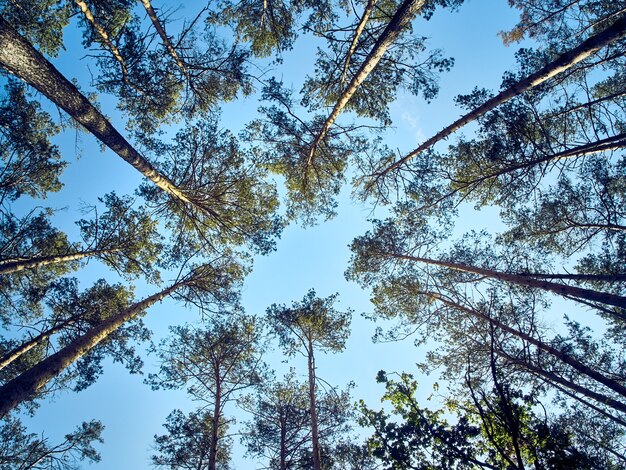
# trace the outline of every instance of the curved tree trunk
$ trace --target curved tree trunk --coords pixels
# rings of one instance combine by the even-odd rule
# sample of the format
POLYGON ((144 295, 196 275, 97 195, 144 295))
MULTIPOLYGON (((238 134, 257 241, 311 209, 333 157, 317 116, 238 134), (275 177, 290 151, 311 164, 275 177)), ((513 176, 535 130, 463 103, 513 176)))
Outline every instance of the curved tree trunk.
MULTIPOLYGON (((450 269, 479 275, 505 282, 539 289, 555 293, 562 296, 584 299, 592 302, 596 302, 621 308, 626 308, 626 297, 614 294, 603 292, 599 292, 591 289, 581 288, 539 279, 535 279, 528 276, 486 269, 464 264, 406 255, 393 254, 389 253, 387 256, 394 258, 403 259, 432 265, 441 266, 450 269)), ((621 320, 626 320, 626 315, 615 312, 612 315, 621 320)))
POLYGON ((105 339, 122 325, 138 316, 146 309, 158 301, 161 300, 181 286, 184 282, 179 282, 141 301, 134 304, 125 310, 104 320, 99 324, 58 351, 5 384, 0 389, 0 417, 4 417, 11 410, 23 401, 32 397, 51 380, 105 339))
POLYGON ((315 383, 315 360, 314 358, 312 341, 309 338, 308 343, 308 366, 309 388, 309 399, 311 423, 312 453, 312 464, 313 470, 321 470, 321 456, 319 444, 319 435, 316 404, 315 383))
POLYGON ((184 191, 163 175, 134 148, 70 81, 68 80, 9 24, 4 18, 0 17, 0 66, 9 72, 32 86, 57 105, 66 111, 71 117, 82 125, 107 146, 135 168, 144 176, 173 197, 187 203, 194 203, 185 195, 184 191))
POLYGON ((357 89, 374 69, 387 50, 394 42, 400 34, 420 10, 424 4, 426 0, 405 0, 400 6, 379 38, 363 63, 342 94, 311 145, 306 166, 309 167, 313 159, 316 149, 325 137, 328 131, 357 89))
POLYGON ((536 72, 519 81, 455 121, 430 138, 404 157, 371 176, 382 177, 391 172, 470 122, 475 120, 500 105, 566 70, 595 53, 604 47, 626 35, 626 16, 619 19, 606 29, 595 35, 590 37, 577 47, 563 54, 536 72))
POLYGON ((108 250, 92 250, 64 255, 50 256, 4 260, 0 261, 0 275, 13 273, 28 269, 32 269, 41 267, 52 264, 74 261, 89 257, 97 256, 101 254, 111 253, 120 250, 116 249, 110 249, 108 250))

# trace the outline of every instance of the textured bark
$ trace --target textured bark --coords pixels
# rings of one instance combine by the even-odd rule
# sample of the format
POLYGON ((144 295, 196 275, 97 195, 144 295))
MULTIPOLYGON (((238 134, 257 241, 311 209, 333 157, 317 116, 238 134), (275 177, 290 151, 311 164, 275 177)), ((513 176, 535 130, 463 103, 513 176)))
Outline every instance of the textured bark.
POLYGON ((89 22, 100 37, 103 44, 108 48, 120 65, 122 73, 125 78, 128 76, 128 71, 120 52, 112 42, 107 32, 95 19, 86 2, 82 0, 75 0, 75 1, 83 13, 88 22, 89 22))
POLYGON ((208 466, 208 470, 215 470, 216 468, 218 444, 219 440, 219 430, 221 411, 221 379, 219 370, 219 366, 215 366, 215 373, 216 375, 215 380, 216 388, 213 414, 212 421, 211 440, 210 444, 208 466))
POLYGON ((308 366, 309 388, 309 401, 310 405, 311 427, 312 449, 312 462, 313 470, 321 470, 321 456, 319 444, 319 435, 316 404, 315 383, 315 363, 313 351, 313 345, 310 337, 308 340, 308 366))
MULTIPOLYGON (((388 254, 389 257, 408 260, 433 265, 441 266, 449 269, 476 274, 490 278, 518 285, 536 288, 555 293, 562 296, 584 299, 593 302, 597 302, 622 308, 626 308, 626 297, 622 296, 553 282, 540 279, 536 279, 528 276, 486 269, 464 264, 405 255, 393 254, 388 254)), ((625 319, 624 315, 615 312, 613 315, 617 318, 621 319, 625 319)))
POLYGON ((101 323, 73 341, 69 344, 12 380, 0 387, 0 417, 3 417, 10 411, 23 401, 32 397, 50 381, 68 367, 87 353, 121 326, 139 315, 146 309, 158 301, 164 298, 182 285, 182 283, 177 283, 133 305, 127 309, 102 321, 101 323))
POLYGON ((163 44, 166 49, 184 75, 187 76, 188 74, 186 67, 168 37, 165 30, 157 16, 155 11, 152 6, 150 0, 140 0, 145 9, 153 25, 161 38, 163 44))
POLYGON ((489 323, 495 327, 513 335, 521 339, 543 351, 553 356, 582 374, 598 382, 626 398, 626 387, 616 381, 611 379, 589 367, 567 354, 519 330, 513 328, 481 312, 471 309, 449 300, 436 293, 430 292, 423 293, 432 298, 437 300, 447 306, 489 323))
POLYGON ((414 150, 402 158, 372 176, 381 177, 398 168, 419 154, 450 135, 468 123, 473 121, 507 101, 544 82, 566 70, 590 56, 609 44, 625 36, 626 32, 626 16, 619 19, 606 29, 582 42, 579 46, 563 54, 553 61, 534 73, 517 82, 513 85, 460 118, 427 140, 414 150))
POLYGON ((110 250, 92 250, 64 255, 27 258, 4 260, 0 261, 0 275, 13 273, 28 269, 33 269, 52 264, 68 262, 78 260, 89 257, 97 256, 103 254, 112 253, 120 250, 116 249, 112 249, 110 250))
POLYGON ((193 203, 182 190, 154 167, 133 147, 72 83, 68 80, 9 24, 4 18, 0 17, 0 66, 9 72, 32 86, 57 105, 66 111, 71 117, 82 125, 102 142, 136 169, 144 176, 170 195, 186 203, 193 203))
POLYGON ((344 91, 312 143, 309 152, 307 163, 308 168, 311 164, 317 146, 322 142, 330 128, 358 88, 374 69, 387 50, 394 42, 400 34, 420 10, 424 4, 426 0, 405 0, 398 9, 361 66, 344 91))

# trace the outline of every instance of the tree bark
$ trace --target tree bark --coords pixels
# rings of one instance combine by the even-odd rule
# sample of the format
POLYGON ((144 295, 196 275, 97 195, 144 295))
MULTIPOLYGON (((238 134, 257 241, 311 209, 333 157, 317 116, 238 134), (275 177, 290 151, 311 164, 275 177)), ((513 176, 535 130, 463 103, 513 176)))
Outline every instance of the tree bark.
POLYGON ((380 171, 372 175, 379 178, 398 168, 405 163, 470 122, 475 120, 505 102, 546 81, 571 67, 595 53, 604 47, 626 35, 626 16, 619 19, 606 29, 582 42, 579 46, 563 54, 536 72, 519 81, 455 121, 427 140, 407 155, 380 171))
POLYGON ((45 331, 27 341, 24 342, 17 347, 7 353, 0 358, 0 370, 6 367, 14 361, 56 333, 61 330, 74 321, 73 319, 64 322, 45 331))
POLYGON ((324 123, 322 128, 313 141, 310 148, 306 167, 310 166, 316 149, 325 137, 328 131, 357 89, 374 69, 387 50, 394 42, 402 31, 410 22, 424 5, 425 0, 405 0, 400 6, 379 38, 363 63, 342 94, 324 123))
POLYGON ((32 397, 51 380, 105 339, 122 325, 138 316, 146 309, 158 301, 161 300, 181 286, 184 282, 179 282, 141 301, 134 304, 127 309, 102 321, 99 325, 92 328, 88 332, 74 340, 69 344, 12 380, 0 387, 0 417, 4 417, 11 410, 23 401, 32 397))
POLYGON ((145 9, 147 14, 158 33, 161 38, 163 44, 166 49, 184 75, 188 76, 187 70, 184 64, 167 35, 165 30, 157 16, 155 11, 152 6, 150 0, 140 0, 145 9))
POLYGON ((216 389, 211 434, 211 443, 209 451, 208 470, 215 470, 217 461, 217 453, 219 438, 219 430, 221 411, 221 379, 219 375, 219 367, 216 366, 216 378, 215 385, 216 389))
POLYGON ((313 345, 310 337, 308 340, 308 366, 309 388, 309 398, 311 422, 312 454, 312 462, 313 470, 321 470, 321 457, 319 443, 319 432, 318 428, 316 404, 315 383, 315 361, 313 351, 313 345))
POLYGON ((585 365, 571 356, 519 330, 513 328, 485 314, 446 299, 439 294, 432 292, 424 292, 424 294, 450 307, 486 322, 529 343, 541 350, 553 356, 582 374, 598 382, 626 398, 626 387, 618 382, 609 378, 593 369, 585 365))
POLYGON ((52 264, 67 262, 78 260, 88 257, 96 256, 103 254, 111 253, 120 250, 116 249, 111 249, 109 250, 92 250, 63 255, 38 257, 6 260, 0 261, 0 275, 3 275, 18 272, 27 269, 32 269, 41 267, 52 264))
POLYGON ((342 87, 345 82, 351 59, 358 44, 358 42, 373 10, 377 0, 369 0, 365 8, 362 16, 356 29, 350 46, 345 59, 342 77, 340 83, 342 87))
POLYGON ((112 42, 107 32, 95 19, 86 2, 82 0, 75 0, 75 1, 83 13, 88 22, 89 22, 100 37, 102 42, 110 51, 120 65, 124 77, 127 81, 128 71, 120 52, 112 42))
MULTIPOLYGON (((536 288, 555 293, 562 296, 584 299, 591 301, 626 309, 626 297, 614 294, 607 293, 538 279, 523 275, 508 273, 476 267, 464 264, 406 255, 394 254, 389 253, 385 256, 433 265, 441 266, 450 269, 463 272, 471 273, 506 282, 513 284, 536 288)), ((621 320, 626 319, 626 315, 615 312, 612 315, 621 320)))
POLYGON ((102 142, 156 185, 173 197, 185 203, 194 203, 185 195, 184 191, 163 175, 134 148, 90 102, 85 96, 11 26, 4 18, 0 17, 0 66, 9 72, 32 86, 57 105, 68 113, 71 117, 82 125, 102 142))

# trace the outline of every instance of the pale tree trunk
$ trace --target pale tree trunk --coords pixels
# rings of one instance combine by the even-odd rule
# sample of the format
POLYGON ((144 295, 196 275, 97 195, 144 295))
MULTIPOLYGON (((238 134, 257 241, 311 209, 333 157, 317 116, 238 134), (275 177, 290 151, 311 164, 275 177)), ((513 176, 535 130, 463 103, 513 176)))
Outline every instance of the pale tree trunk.
POLYGON ((64 328, 69 324, 76 320, 72 319, 51 328, 24 342, 20 345, 7 353, 0 358, 0 370, 4 368, 38 345, 45 341, 50 337, 64 328))
POLYGON ((158 33, 161 38, 163 44, 166 49, 184 75, 188 76, 187 70, 183 62, 169 39, 163 26, 157 16, 155 11, 152 6, 150 0, 140 0, 145 9, 147 14, 158 33))
POLYGON ((183 190, 177 186, 148 162, 112 125, 69 80, 68 80, 11 26, 4 18, 0 17, 0 66, 10 73, 21 79, 32 86, 65 111, 75 120, 136 169, 145 177, 173 197, 185 203, 194 203, 185 194, 183 190))
POLYGON ((86 2, 82 0, 74 0, 83 13, 88 22, 89 22, 100 37, 102 43, 108 48, 120 65, 125 81, 127 81, 128 71, 120 52, 112 42, 107 32, 95 19, 86 2))
POLYGON ((23 401, 32 397, 51 380, 108 337, 112 333, 124 324, 138 316, 146 309, 155 303, 161 300, 184 284, 179 282, 141 301, 134 304, 127 309, 106 319, 58 351, 5 384, 0 389, 0 417, 4 417, 11 410, 23 401))
POLYGON ((18 272, 28 269, 34 269, 53 264, 69 262, 86 258, 119 251, 119 249, 111 249, 109 250, 92 250, 63 255, 28 258, 24 258, 4 260, 0 261, 0 275, 3 275, 18 272))
POLYGON ((606 46, 626 35, 626 17, 619 19, 606 29, 582 42, 579 46, 563 54, 536 72, 522 79, 476 108, 466 114, 427 140, 414 150, 402 158, 371 176, 381 177, 396 169, 436 143, 444 139, 468 123, 473 121, 507 101, 544 82, 566 70, 595 53, 606 46))
POLYGON ((388 49, 424 5, 425 0, 405 0, 400 6, 379 38, 361 66, 344 91, 313 141, 310 148, 307 163, 308 168, 311 164, 316 148, 322 142, 330 128, 344 108, 350 99, 376 66, 388 49))
POLYGON ((311 421, 312 454, 312 462, 313 470, 321 470, 321 456, 319 444, 319 435, 316 404, 315 381, 315 361, 313 351, 313 345, 310 337, 308 340, 308 366, 309 388, 309 401, 311 421))
POLYGON ((341 87, 345 82, 349 68, 352 56, 358 44, 358 42, 363 32, 371 14, 374 9, 377 0, 369 0, 365 8, 362 16, 356 29, 350 46, 345 59, 343 71, 340 83, 341 87))
MULTIPOLYGON (((626 308, 626 297, 622 296, 553 282, 534 278, 528 276, 491 270, 454 262, 444 261, 406 255, 402 255, 389 253, 389 257, 424 263, 426 264, 439 266, 458 271, 470 273, 479 275, 513 284, 536 288, 555 293, 562 296, 584 299, 593 302, 598 302, 604 304, 622 308, 626 308)), ((612 314, 617 318, 624 320, 624 315, 617 313, 612 314)))
POLYGON ((514 336, 553 356, 582 374, 598 382, 626 398, 626 387, 614 380, 609 378, 593 369, 585 365, 571 356, 519 330, 513 328, 481 312, 469 308, 447 299, 439 294, 432 292, 424 292, 423 294, 437 300, 447 306, 464 313, 472 316, 514 336))

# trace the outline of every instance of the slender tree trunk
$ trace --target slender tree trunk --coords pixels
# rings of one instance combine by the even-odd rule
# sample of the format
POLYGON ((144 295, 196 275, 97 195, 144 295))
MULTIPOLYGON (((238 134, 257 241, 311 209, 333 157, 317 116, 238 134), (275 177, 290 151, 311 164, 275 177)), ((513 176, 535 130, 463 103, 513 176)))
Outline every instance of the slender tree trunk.
POLYGON ((86 2, 82 0, 74 0, 79 7, 87 20, 92 26, 101 39, 101 43, 107 47, 120 65, 125 81, 127 81, 128 71, 120 52, 112 42, 107 32, 95 19, 86 2))
POLYGON ((221 379, 219 376, 219 372, 217 372, 216 383, 215 387, 216 387, 212 427, 211 434, 211 443, 209 453, 208 470, 216 470, 217 454, 219 438, 219 431, 221 411, 221 379))
POLYGON ((183 283, 179 282, 141 301, 134 304, 127 309, 106 319, 83 335, 74 340, 69 344, 12 380, 0 387, 0 417, 4 417, 11 410, 23 401, 32 397, 51 380, 105 339, 122 325, 136 317, 153 304, 162 299, 180 287, 183 283))
POLYGON ((312 452, 312 462, 313 470, 321 470, 321 456, 319 444, 319 434, 317 416, 315 386, 315 362, 313 350, 313 345, 311 340, 309 337, 308 344, 308 366, 309 388, 309 399, 311 422, 312 452))
POLYGON ((286 442, 287 426, 286 419, 281 416, 280 419, 280 455, 279 460, 280 458, 279 466, 280 470, 287 470, 287 464, 286 460, 287 456, 286 442))
POLYGON ((194 203, 185 194, 183 190, 177 186, 148 162, 112 125, 73 84, 69 81, 10 25, 4 18, 0 17, 0 66, 9 72, 32 86, 57 105, 66 111, 71 117, 82 125, 90 132, 153 183, 173 197, 187 203, 194 203))
POLYGON ((575 111, 586 108, 591 108, 593 105, 608 101, 625 96, 626 96, 626 90, 621 92, 615 93, 592 100, 585 103, 582 103, 572 107, 556 113, 548 115, 547 118, 552 119, 557 118, 575 111))
POLYGON ((3 369, 26 353, 64 328, 75 321, 75 319, 71 319, 53 327, 43 332, 27 341, 24 342, 17 347, 7 353, 0 358, 0 370, 3 369))
POLYGON ((454 183, 464 188, 482 183, 488 180, 494 179, 517 170, 528 169, 543 163, 553 162, 568 158, 584 156, 612 150, 617 150, 626 147, 626 133, 622 133, 617 135, 608 137, 597 141, 582 145, 553 154, 527 161, 518 162, 481 176, 472 180, 455 180, 454 183))
POLYGON ((505 102, 546 81, 571 67, 595 53, 606 46, 626 35, 626 16, 619 19, 606 29, 595 35, 590 37, 577 47, 563 54, 536 72, 519 81, 463 116, 427 140, 414 150, 405 156, 372 176, 381 177, 398 168, 405 163, 470 122, 475 120, 505 102))
POLYGON ((152 6, 150 0, 140 0, 145 9, 154 27, 157 31, 161 39, 164 46, 179 68, 185 76, 189 76, 187 70, 183 62, 169 39, 163 26, 157 16, 155 11, 152 6))
POLYGON ((603 282, 621 282, 626 281, 626 274, 619 273, 613 274, 579 274, 547 273, 517 273, 518 275, 528 277, 539 279, 556 279, 580 281, 603 282))
POLYGON ((604 385, 622 396, 626 397, 626 387, 618 382, 607 377, 594 369, 583 364, 579 361, 571 356, 521 331, 515 329, 481 312, 466 307, 457 303, 444 298, 439 294, 432 292, 424 292, 424 294, 439 301, 444 304, 450 307, 484 321, 497 328, 525 341, 543 351, 553 356, 582 374, 604 385))
POLYGON ((320 131, 312 142, 308 157, 307 168, 311 165, 312 160, 317 147, 322 142, 330 128, 358 88, 374 69, 385 53, 401 33, 420 10, 424 4, 426 0, 405 0, 400 6, 379 38, 365 60, 340 97, 331 113, 327 118, 320 131))
MULTIPOLYGON (((430 259, 406 255, 392 254, 391 253, 386 256, 440 266, 450 269, 479 275, 513 284, 536 288, 555 293, 562 296, 585 299, 593 302, 597 302, 622 308, 626 308, 626 297, 622 296, 553 282, 534 278, 522 275, 491 270, 458 263, 430 259)), ((621 320, 626 319, 626 316, 616 312, 612 315, 621 320)))
POLYGON ((28 269, 32 269, 41 267, 52 264, 68 262, 83 259, 83 258, 97 256, 103 254, 112 253, 120 249, 110 249, 108 250, 92 250, 63 255, 38 257, 6 260, 0 261, 0 275, 13 273, 28 269))
POLYGON ((365 8, 362 16, 356 29, 350 46, 345 59, 343 71, 340 83, 342 87, 345 82, 349 68, 350 62, 353 54, 356 49, 359 40, 373 10, 377 0, 369 0, 365 8))

